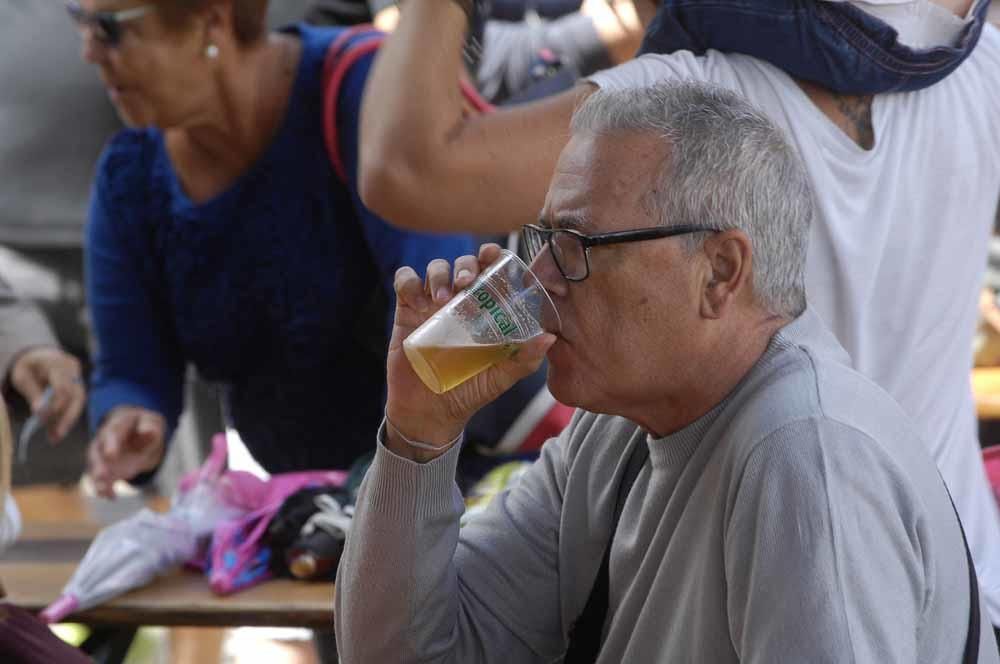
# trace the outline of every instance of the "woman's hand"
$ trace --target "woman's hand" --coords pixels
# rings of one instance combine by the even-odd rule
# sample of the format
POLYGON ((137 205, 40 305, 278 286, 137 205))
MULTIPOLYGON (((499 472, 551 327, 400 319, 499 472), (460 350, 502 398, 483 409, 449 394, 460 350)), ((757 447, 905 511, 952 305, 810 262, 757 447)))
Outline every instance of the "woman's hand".
POLYGON ((86 401, 86 392, 83 385, 80 363, 75 357, 57 348, 49 346, 38 346, 30 348, 19 354, 10 371, 10 384, 28 403, 33 414, 37 415, 44 426, 50 441, 58 441, 65 437, 80 416, 86 401), (49 387, 53 394, 46 405, 44 394, 49 387))
POLYGON ((118 480, 130 480, 138 475, 156 468, 164 456, 166 422, 161 414, 144 408, 132 406, 119 406, 109 413, 91 443, 88 452, 88 471, 93 481, 98 495, 107 498, 114 498, 113 483, 118 480))
POLYGON ((526 343, 515 355, 493 366, 444 394, 438 395, 427 388, 412 368, 403 351, 403 340, 452 298, 454 294, 471 284, 480 272, 500 257, 501 248, 493 243, 481 246, 478 257, 464 256, 457 258, 453 268, 446 260, 435 260, 428 265, 426 279, 422 281, 411 267, 403 267, 396 273, 395 284, 397 300, 394 326, 389 348, 387 374, 388 386, 386 414, 391 426, 387 427, 387 444, 394 453, 421 462, 428 461, 444 453, 446 445, 457 437, 475 412, 498 397, 516 382, 536 370, 555 339, 554 335, 542 334, 526 343), (408 439, 444 448, 436 452, 411 446, 399 437, 400 433, 408 439))

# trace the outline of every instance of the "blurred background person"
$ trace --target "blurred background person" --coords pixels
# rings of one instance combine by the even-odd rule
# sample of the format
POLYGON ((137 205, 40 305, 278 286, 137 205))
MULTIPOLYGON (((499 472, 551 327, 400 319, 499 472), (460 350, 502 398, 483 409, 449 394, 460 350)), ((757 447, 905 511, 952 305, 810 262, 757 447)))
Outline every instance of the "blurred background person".
POLYGON ((96 176, 87 235, 87 292, 97 343, 90 410, 94 438, 89 451, 89 469, 100 495, 111 496, 115 479, 141 480, 158 466, 182 407, 181 390, 184 365, 190 361, 205 378, 226 385, 224 399, 233 424, 257 461, 269 472, 345 467, 372 446, 370 433, 380 421, 384 386, 384 348, 391 309, 393 276, 397 267, 438 256, 457 256, 472 249, 471 237, 406 232, 392 228, 363 208, 353 188, 360 99, 371 58, 355 64, 339 94, 337 128, 349 182, 337 180, 322 139, 322 68, 327 49, 338 31, 300 26, 274 34, 265 31, 265 2, 254 0, 154 2, 119 15, 120 1, 86 0, 70 9, 82 34, 84 59, 96 66, 118 112, 129 126, 106 147, 96 176))
MULTIPOLYGON (((55 0, 42 2, 19 1, 0 3, 0 79, 5 83, 5 94, 0 97, 0 176, 6 184, 0 190, 0 270, 20 308, 35 305, 50 327, 52 340, 80 362, 88 373, 91 344, 83 278, 83 235, 94 168, 104 143, 122 126, 103 86, 80 56, 78 40, 51 37, 68 32, 64 3, 55 0), (67 121, 67 109, 72 109, 72 122, 67 121)), ((192 406, 183 423, 167 484, 181 473, 199 465, 210 435, 223 429, 215 390, 191 372, 186 387, 186 401, 192 406)), ((75 482, 84 469, 89 434, 82 419, 65 437, 59 450, 44 445, 34 449, 29 463, 14 466, 13 483, 75 482)), ((267 7, 270 25, 284 25, 301 19, 310 0, 283 0, 267 7)), ((16 435, 29 413, 17 398, 10 403, 12 425, 16 435)))
POLYGON ((50 442, 62 441, 79 418, 85 405, 86 397, 79 359, 59 347, 59 343, 40 310, 32 304, 17 297, 7 283, 0 276, 0 373, 3 377, 3 395, 6 402, 19 402, 38 419, 50 442))
MULTIPOLYGON (((6 548, 18 535, 21 520, 17 507, 9 492, 11 486, 13 446, 10 435, 7 403, 21 403, 23 408, 36 416, 50 443, 61 442, 81 415, 87 400, 81 373, 81 364, 74 356, 62 350, 40 310, 32 304, 17 297, 6 282, 0 277, 0 372, 3 387, 0 402, 0 502, 0 549, 6 548)), ((37 451, 39 444, 21 453, 37 451)), ((30 444, 32 439, 24 439, 21 444, 30 444)))
MULTIPOLYGON (((79 45, 74 39, 53 37, 66 32, 66 14, 61 2, 14 2, 0 3, 0 80, 4 80, 5 94, 0 97, 0 191, 0 273, 6 281, 7 299, 15 293, 23 306, 36 305, 52 327, 45 341, 57 343, 86 367, 89 348, 84 300, 82 245, 83 227, 94 163, 105 141, 120 126, 106 95, 79 58, 79 45)), ((72 430, 58 451, 39 445, 28 466, 14 467, 13 482, 74 481, 82 472, 88 435, 84 423, 72 430)), ((10 404, 15 435, 29 413, 16 401, 10 404)))

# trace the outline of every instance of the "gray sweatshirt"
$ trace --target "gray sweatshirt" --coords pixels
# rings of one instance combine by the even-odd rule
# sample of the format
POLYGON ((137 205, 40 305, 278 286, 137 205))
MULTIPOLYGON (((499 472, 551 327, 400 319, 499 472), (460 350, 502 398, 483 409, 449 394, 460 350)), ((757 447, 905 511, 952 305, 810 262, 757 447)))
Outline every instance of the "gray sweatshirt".
MULTIPOLYGON (((484 512, 459 531, 462 500, 454 480, 458 446, 426 465, 404 460, 380 445, 364 483, 337 579, 336 626, 339 647, 345 664, 404 662, 549 662, 561 659, 569 629, 586 604, 607 542, 618 487, 633 445, 648 444, 651 453, 626 502, 611 553, 609 610, 599 662, 787 663, 960 663, 969 619, 968 567, 957 520, 935 465, 911 440, 919 434, 885 392, 849 368, 849 358, 815 315, 808 312, 776 334, 764 355, 725 400, 686 429, 655 440, 634 423, 619 417, 578 412, 565 433, 546 444, 536 465, 484 512)), ((998 663, 992 629, 983 618, 980 663, 998 663)))

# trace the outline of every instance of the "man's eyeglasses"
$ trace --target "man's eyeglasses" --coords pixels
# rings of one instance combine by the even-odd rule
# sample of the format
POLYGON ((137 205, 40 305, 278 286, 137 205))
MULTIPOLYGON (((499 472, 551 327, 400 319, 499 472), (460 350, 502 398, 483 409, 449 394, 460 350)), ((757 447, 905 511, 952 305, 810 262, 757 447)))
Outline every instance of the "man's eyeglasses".
POLYGON ((591 235, 587 235, 571 229, 559 229, 548 228, 533 224, 523 226, 522 234, 528 251, 529 263, 547 244, 560 273, 569 281, 580 282, 590 276, 589 253, 591 247, 607 245, 652 240, 700 232, 720 232, 720 229, 689 225, 681 225, 630 230, 591 235))
POLYGON ((82 8, 78 2, 72 1, 66 3, 67 13, 80 29, 89 28, 93 31, 94 37, 105 46, 113 48, 119 46, 122 36, 122 24, 139 18, 153 10, 154 5, 145 5, 118 11, 108 11, 88 12, 82 8))

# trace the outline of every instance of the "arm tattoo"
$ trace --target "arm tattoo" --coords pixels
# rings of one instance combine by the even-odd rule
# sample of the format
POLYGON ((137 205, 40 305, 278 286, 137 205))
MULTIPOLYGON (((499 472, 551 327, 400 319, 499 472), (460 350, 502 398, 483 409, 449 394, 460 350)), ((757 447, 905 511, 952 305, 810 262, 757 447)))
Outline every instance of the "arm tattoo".
POLYGON ((843 117, 843 128, 850 137, 861 147, 866 150, 871 150, 874 146, 875 141, 871 110, 873 95, 851 96, 835 94, 834 98, 838 109, 843 117))

